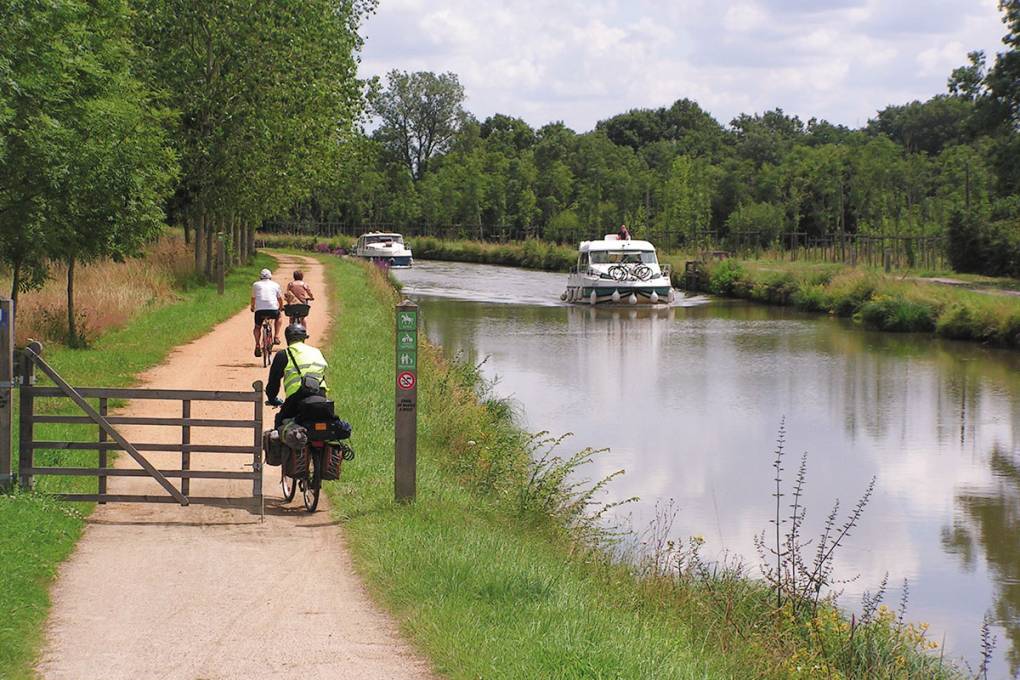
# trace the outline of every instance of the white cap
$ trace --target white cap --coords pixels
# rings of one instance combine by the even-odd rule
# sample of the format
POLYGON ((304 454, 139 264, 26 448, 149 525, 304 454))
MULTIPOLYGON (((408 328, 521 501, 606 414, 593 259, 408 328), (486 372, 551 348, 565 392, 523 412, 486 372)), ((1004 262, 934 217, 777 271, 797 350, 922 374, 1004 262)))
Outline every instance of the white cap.
POLYGON ((260 277, 262 280, 266 280, 271 279, 272 275, 271 271, 267 269, 262 269, 260 273, 260 277))

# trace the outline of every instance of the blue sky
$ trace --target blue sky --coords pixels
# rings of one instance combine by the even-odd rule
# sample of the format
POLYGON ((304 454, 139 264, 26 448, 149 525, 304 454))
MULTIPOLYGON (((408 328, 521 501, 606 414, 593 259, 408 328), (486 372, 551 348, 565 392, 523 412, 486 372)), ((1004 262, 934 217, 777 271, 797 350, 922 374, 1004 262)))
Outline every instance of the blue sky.
POLYGON ((966 52, 981 48, 992 54, 1001 49, 1002 25, 996 0, 670 0, 551 0, 380 0, 379 11, 365 22, 361 76, 383 75, 391 69, 456 72, 467 91, 467 109, 480 118, 498 112, 521 117, 536 126, 559 119, 578 131, 588 130, 600 119, 632 108, 665 106, 682 97, 693 98, 724 124, 741 112, 753 113, 777 107, 806 119, 813 116, 856 127, 865 124, 880 108, 942 93, 950 70, 966 62, 966 52))

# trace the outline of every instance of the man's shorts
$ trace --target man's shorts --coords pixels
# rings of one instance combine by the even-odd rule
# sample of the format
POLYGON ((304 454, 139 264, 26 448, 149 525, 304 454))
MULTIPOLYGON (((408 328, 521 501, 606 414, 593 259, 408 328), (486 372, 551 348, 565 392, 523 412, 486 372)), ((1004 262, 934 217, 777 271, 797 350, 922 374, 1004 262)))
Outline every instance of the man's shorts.
POLYGON ((279 319, 280 315, 280 310, 257 310, 254 314, 254 323, 255 327, 259 327, 264 319, 279 319))

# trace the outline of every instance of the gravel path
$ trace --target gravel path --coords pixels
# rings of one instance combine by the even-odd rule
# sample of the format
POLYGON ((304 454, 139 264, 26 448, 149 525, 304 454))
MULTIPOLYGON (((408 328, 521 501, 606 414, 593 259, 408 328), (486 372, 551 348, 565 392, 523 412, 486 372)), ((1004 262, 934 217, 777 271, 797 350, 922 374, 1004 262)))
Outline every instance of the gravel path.
MULTIPOLYGON (((427 663, 400 639, 394 623, 371 602, 355 574, 341 534, 324 502, 315 515, 306 514, 297 502, 284 506, 279 502, 278 468, 265 469, 266 516, 263 524, 249 502, 192 505, 116 504, 97 506, 73 555, 61 568, 52 592, 53 606, 47 625, 45 647, 37 670, 44 678, 86 680, 303 678, 415 679, 432 677, 427 663)), ((141 387, 246 390, 268 373, 252 355, 251 314, 246 309, 195 342, 175 350, 165 363, 143 375, 141 387)), ((313 343, 321 342, 330 308, 322 266, 313 259, 281 255, 278 282, 299 266, 318 297, 309 318, 313 343)), ((192 497, 251 498, 251 481, 192 480, 192 497)), ((250 419, 250 404, 194 404, 193 417, 250 419)), ((192 454, 194 468, 243 470, 250 457, 224 454, 192 454)), ((180 402, 136 401, 124 408, 123 414, 179 417, 180 402)), ((191 434, 194 442, 250 444, 250 430, 196 430, 191 434)), ((150 479, 113 477, 108 485, 111 493, 165 493, 150 479)), ((129 440, 179 442, 179 428, 123 428, 129 440)), ((146 454, 156 466, 180 467, 179 454, 146 454)), ((120 455, 118 466, 137 467, 127 454, 120 455)))

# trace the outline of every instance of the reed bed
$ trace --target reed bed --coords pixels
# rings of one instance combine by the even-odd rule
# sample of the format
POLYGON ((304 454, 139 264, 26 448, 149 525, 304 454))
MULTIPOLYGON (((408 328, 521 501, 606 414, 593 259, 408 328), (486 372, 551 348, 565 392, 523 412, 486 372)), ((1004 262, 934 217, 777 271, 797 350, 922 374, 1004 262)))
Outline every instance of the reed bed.
MULTIPOLYGON (((108 330, 122 327, 143 310, 178 299, 180 291, 194 283, 194 270, 192 253, 178 234, 172 232, 148 246, 141 257, 118 262, 107 260, 75 266, 75 307, 79 331, 86 344, 108 330)), ((16 342, 21 345, 31 339, 64 343, 67 338, 66 264, 55 262, 50 267, 50 278, 41 289, 20 294, 17 312, 16 342)), ((10 291, 10 276, 0 273, 0 290, 10 291)))

